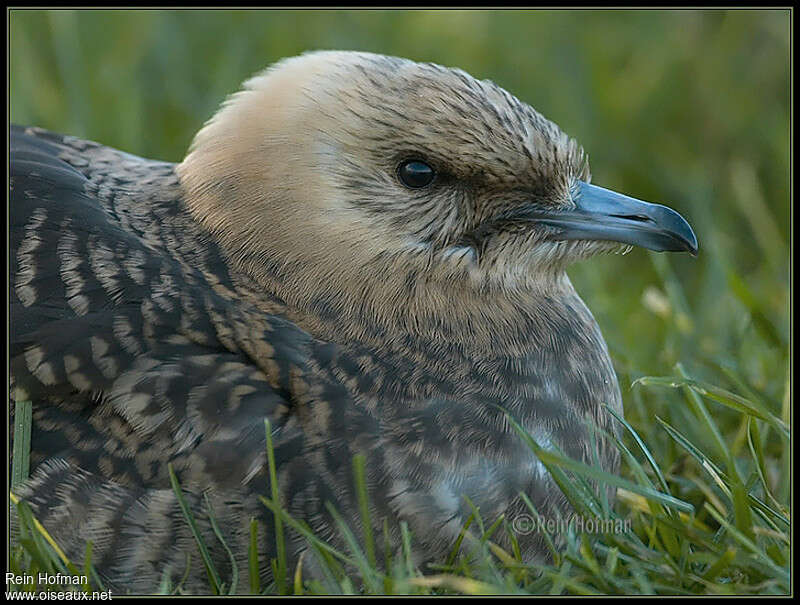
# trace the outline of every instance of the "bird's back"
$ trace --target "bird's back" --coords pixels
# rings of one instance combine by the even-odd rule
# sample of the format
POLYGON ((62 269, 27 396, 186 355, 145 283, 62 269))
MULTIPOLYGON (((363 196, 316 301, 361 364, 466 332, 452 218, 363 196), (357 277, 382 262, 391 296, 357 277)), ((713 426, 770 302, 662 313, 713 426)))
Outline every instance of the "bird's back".
MULTIPOLYGON (((271 419, 278 447, 293 448, 292 428, 285 425, 291 398, 287 395, 291 367, 305 364, 309 335, 278 315, 259 313, 255 320, 248 305, 237 302, 227 263, 205 233, 184 214, 173 164, 141 159, 94 143, 16 126, 11 131, 10 258, 10 355, 13 399, 33 401, 32 465, 35 476, 23 491, 46 527, 50 527, 67 551, 79 557, 86 540, 94 540, 95 563, 113 585, 136 591, 154 589, 153 580, 174 560, 178 578, 185 564, 181 550, 194 550, 170 488, 168 464, 172 465, 198 505, 202 491, 213 486, 212 497, 225 498, 232 504, 216 510, 236 542, 248 495, 245 486, 257 477, 264 482, 265 438, 263 418, 271 419), (252 362, 255 348, 262 368, 252 362)), ((262 514, 250 497, 250 517, 262 514)), ((224 565, 227 558, 219 546, 214 548, 224 565)), ((205 517, 201 523, 211 538, 210 525, 205 517)), ((279 301, 269 302, 279 312, 279 301)))

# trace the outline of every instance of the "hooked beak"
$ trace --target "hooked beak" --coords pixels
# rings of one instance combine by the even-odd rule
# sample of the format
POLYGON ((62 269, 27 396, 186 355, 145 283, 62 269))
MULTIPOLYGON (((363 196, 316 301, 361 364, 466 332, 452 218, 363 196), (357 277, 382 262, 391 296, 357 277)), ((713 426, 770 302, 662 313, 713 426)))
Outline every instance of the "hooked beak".
POLYGON ((639 246, 656 251, 687 251, 696 257, 698 252, 697 239, 690 225, 680 214, 666 206, 644 202, 585 182, 579 182, 573 200, 575 207, 568 210, 537 210, 529 214, 529 220, 558 229, 553 239, 574 240, 604 240, 639 246))

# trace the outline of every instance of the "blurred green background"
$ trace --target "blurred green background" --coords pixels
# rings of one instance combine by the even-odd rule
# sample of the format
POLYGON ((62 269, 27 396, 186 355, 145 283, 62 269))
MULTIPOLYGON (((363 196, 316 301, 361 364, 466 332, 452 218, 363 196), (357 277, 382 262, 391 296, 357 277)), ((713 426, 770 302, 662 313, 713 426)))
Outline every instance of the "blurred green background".
MULTIPOLYGON (((179 161, 198 128, 244 79, 278 59, 314 49, 360 49, 460 67, 480 78, 490 78, 533 106, 581 142, 590 155, 594 182, 649 201, 670 204, 690 220, 699 238, 701 256, 659 255, 637 249, 625 257, 602 257, 574 266, 569 273, 603 328, 620 374, 627 415, 637 428, 652 427, 654 413, 668 419, 704 444, 706 436, 691 434, 696 421, 670 410, 678 392, 630 388, 631 379, 643 374, 670 375, 679 360, 691 374, 743 394, 754 393, 778 415, 789 414, 790 81, 790 11, 731 11, 28 11, 10 12, 10 120, 92 139, 142 156, 179 161)), ((741 428, 730 414, 729 439, 741 439, 741 428)), ((668 451, 669 439, 655 436, 668 451)))

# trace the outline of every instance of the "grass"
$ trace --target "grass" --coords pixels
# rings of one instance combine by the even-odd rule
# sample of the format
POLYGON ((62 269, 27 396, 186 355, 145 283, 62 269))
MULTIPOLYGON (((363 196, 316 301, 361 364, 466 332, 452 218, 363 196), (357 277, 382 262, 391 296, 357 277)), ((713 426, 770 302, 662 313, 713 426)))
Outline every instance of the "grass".
MULTIPOLYGON (((552 452, 539 451, 579 510, 606 512, 586 484, 603 480, 618 487, 618 497, 607 517, 631 524, 629 533, 567 533, 545 563, 535 565, 497 547, 499 532, 510 532, 514 519, 482 519, 478 510, 452 552, 431 575, 418 574, 409 553, 416 538, 404 527, 365 537, 362 528, 338 528, 347 548, 340 552, 309 534, 303 524, 275 506, 279 498, 265 485, 264 503, 282 523, 284 541, 299 532, 311 546, 305 556, 320 559, 321 579, 306 578, 285 560, 275 560, 276 582, 266 586, 240 568, 237 589, 253 593, 574 594, 785 594, 790 591, 791 453, 791 143, 790 12, 780 11, 448 11, 216 12, 12 11, 10 18, 10 119, 88 138, 143 156, 179 161, 194 133, 224 97, 244 79, 273 60, 314 48, 355 48, 459 66, 481 78, 490 77, 575 135, 590 153, 595 182, 647 200, 672 205, 691 221, 700 241, 700 258, 635 251, 625 257, 601 257, 570 268, 571 279, 603 329, 622 388, 625 412, 618 445, 623 461, 619 479, 596 475, 552 452), (384 536, 400 534, 402 543, 387 549, 384 536)), ((19 513, 25 536, 11 546, 11 569, 67 569, 64 561, 25 513, 19 513)), ((253 523, 249 569, 263 568, 271 562, 259 561, 253 523)), ((217 590, 229 592, 234 580, 218 572, 217 590)), ((371 461, 355 460, 356 478, 371 461)), ((162 593, 180 589, 164 583, 162 593)))

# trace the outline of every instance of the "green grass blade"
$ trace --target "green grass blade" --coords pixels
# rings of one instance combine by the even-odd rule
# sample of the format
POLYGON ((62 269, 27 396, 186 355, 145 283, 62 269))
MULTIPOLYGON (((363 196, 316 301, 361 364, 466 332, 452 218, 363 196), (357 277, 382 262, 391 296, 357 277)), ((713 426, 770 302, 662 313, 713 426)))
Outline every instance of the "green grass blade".
POLYGON ((382 585, 382 579, 374 564, 370 564, 366 556, 362 550, 355 536, 341 515, 330 502, 326 501, 325 506, 335 523, 341 535, 348 546, 368 591, 374 594, 379 592, 382 585))
POLYGON ((376 561, 375 546, 369 509, 369 502, 366 482, 365 465, 365 458, 363 454, 356 454, 353 460, 354 478, 360 513, 367 560, 372 568, 376 568, 376 561))
POLYGON ((644 487, 617 476, 548 450, 541 448, 534 440, 510 415, 506 414, 509 421, 527 441, 541 461, 548 468, 567 469, 585 477, 600 481, 607 485, 625 489, 684 512, 693 512, 694 508, 691 504, 669 495, 648 487, 644 487))
POLYGON ((456 540, 446 560, 446 566, 453 566, 459 552, 466 533, 476 517, 472 512, 462 527, 456 540))
POLYGON ((229 558, 231 566, 231 585, 227 594, 236 594, 238 586, 238 567, 233 553, 228 546, 216 521, 213 508, 206 492, 204 498, 208 512, 208 516, 212 529, 226 552, 229 558))
POLYGON ((259 497, 259 500, 271 511, 280 518, 282 522, 297 532, 313 546, 330 555, 347 565, 355 565, 355 561, 350 557, 340 551, 317 537, 307 525, 295 519, 273 501, 264 497, 259 497))
POLYGON ((767 478, 765 458, 762 446, 762 442, 756 419, 751 417, 749 423, 747 436, 749 449, 755 463, 755 467, 765 496, 775 506, 780 508, 780 504, 771 492, 767 478))
POLYGON ((384 578, 384 590, 385 594, 390 595, 394 594, 394 589, 395 583, 391 573, 393 565, 392 560, 392 546, 390 542, 390 534, 388 520, 384 517, 383 524, 384 552, 384 568, 387 572, 384 578))
POLYGON ((298 558, 295 570, 293 581, 293 592, 295 596, 302 595, 304 594, 303 578, 302 573, 303 566, 303 562, 306 552, 307 551, 303 551, 298 558))
POLYGON ((717 511, 709 503, 705 503, 704 507, 715 520, 741 545, 755 556, 763 565, 767 567, 779 578, 788 585, 789 581, 789 572, 777 566, 768 555, 759 548, 758 545, 747 536, 738 530, 734 525, 730 523, 717 511))
MULTIPOLYGON (((277 566, 275 570, 275 580, 279 594, 283 595, 288 594, 286 546, 281 518, 279 515, 275 515, 275 537, 277 557, 277 566)), ((271 497, 273 502, 280 503, 280 493, 276 467, 272 437, 271 426, 269 420, 265 418, 266 443, 271 497)))
POLYGON ((249 525, 249 540, 248 553, 249 581, 250 593, 255 595, 260 594, 261 590, 260 581, 259 552, 258 554, 258 524, 255 518, 251 518, 249 525))
MULTIPOLYGON (((776 417, 764 406, 759 402, 752 401, 719 387, 702 382, 683 377, 666 377, 644 376, 634 381, 633 385, 660 386, 675 388, 685 387, 700 395, 707 397, 741 413, 756 417, 770 424, 785 438, 789 439, 789 428, 784 421, 776 417)), ((718 441, 723 441, 721 435, 716 434, 718 441)))
POLYGON ((416 575, 415 568, 413 562, 411 543, 411 534, 407 524, 404 520, 400 523, 402 546, 403 558, 406 568, 406 572, 409 577, 416 575))
POLYGON ((29 476, 30 458, 30 450, 32 415, 32 403, 29 401, 17 401, 15 404, 13 453, 11 485, 13 489, 25 482, 29 476))
POLYGON ((202 558, 212 589, 216 595, 221 594, 221 589, 222 583, 219 575, 214 565, 209 552, 197 526, 195 519, 186 501, 178 480, 171 463, 169 463, 168 468, 171 485, 179 506, 196 542, 202 558))
POLYGON ((639 435, 627 421, 612 408, 605 404, 601 406, 612 415, 616 420, 621 423, 632 437, 643 454, 656 475, 663 491, 669 493, 669 488, 662 472, 654 457, 639 435))

